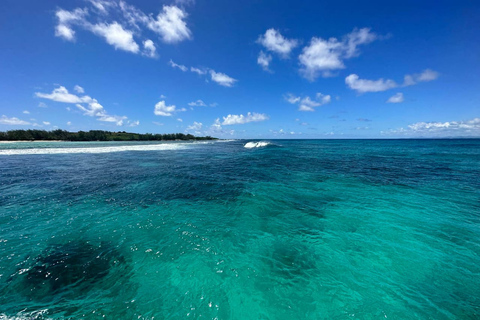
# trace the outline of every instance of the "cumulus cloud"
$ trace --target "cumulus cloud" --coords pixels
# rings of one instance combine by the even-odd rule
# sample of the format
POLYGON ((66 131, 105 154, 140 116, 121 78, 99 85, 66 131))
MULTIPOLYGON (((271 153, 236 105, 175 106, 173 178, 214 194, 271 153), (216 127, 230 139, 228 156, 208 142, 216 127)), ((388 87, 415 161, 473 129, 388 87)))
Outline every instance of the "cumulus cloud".
POLYGON ((246 116, 242 114, 238 115, 233 115, 229 114, 227 117, 223 117, 223 120, 222 125, 228 125, 243 124, 251 122, 258 122, 268 120, 269 118, 266 114, 254 113, 248 112, 246 116))
POLYGON ((403 93, 398 93, 394 95, 387 100, 387 103, 400 103, 404 101, 404 98, 403 93))
POLYGON ((41 102, 39 102, 38 107, 43 108, 47 108, 48 107, 45 103, 41 102))
POLYGON ((19 119, 15 117, 9 118, 7 116, 3 115, 0 118, 0 124, 9 125, 30 125, 30 123, 26 121, 19 119))
POLYGON ((188 105, 194 107, 203 106, 207 106, 203 101, 199 99, 199 100, 192 102, 188 103, 188 105))
POLYGON ((176 6, 163 6, 163 12, 159 13, 156 20, 151 19, 148 23, 148 28, 157 33, 161 36, 164 42, 169 43, 174 43, 182 41, 191 38, 191 32, 187 26, 185 20, 187 16, 186 12, 176 6))
POLYGON ((172 68, 177 68, 184 72, 188 71, 188 68, 186 66, 178 64, 174 62, 170 59, 169 63, 172 68))
POLYGON ((52 123, 45 121, 43 121, 43 124, 48 126, 49 125, 52 123))
POLYGON ((186 111, 184 108, 180 109, 177 109, 175 105, 172 105, 168 106, 164 100, 160 101, 155 105, 154 111, 154 114, 160 116, 171 116, 175 113, 177 112, 186 111))
POLYGON ((480 118, 474 118, 474 119, 463 121, 431 122, 419 122, 408 125, 407 128, 401 128, 384 132, 381 134, 388 135, 422 137, 480 137, 480 118))
POLYGON ((313 100, 308 96, 307 96, 303 98, 295 96, 291 94, 287 94, 285 97, 286 101, 292 104, 297 104, 299 108, 297 109, 300 111, 314 111, 314 108, 317 107, 327 104, 331 102, 331 96, 329 95, 325 95, 321 93, 317 93, 314 100, 313 100))
POLYGON ((21 113, 25 114, 29 114, 31 113, 27 110, 25 110, 21 113))
POLYGON ((70 27, 74 24, 80 23, 83 24, 86 15, 88 15, 88 10, 78 8, 72 11, 68 11, 61 9, 57 10, 56 15, 58 20, 58 24, 55 29, 55 36, 62 38, 68 41, 75 41, 75 31, 70 27))
POLYGON ((298 45, 298 41, 294 39, 287 39, 280 34, 280 32, 272 28, 266 31, 264 35, 260 35, 257 41, 259 43, 263 46, 269 51, 274 52, 278 54, 283 58, 287 58, 292 50, 298 45))
POLYGON ((152 40, 148 39, 143 42, 143 44, 144 50, 142 54, 145 56, 152 58, 156 58, 157 57, 156 48, 152 40))
POLYGON ((266 71, 270 71, 269 68, 269 64, 270 64, 272 60, 272 56, 268 54, 266 54, 262 51, 261 50, 257 59, 257 63, 266 71))
POLYGON ((378 80, 372 80, 360 79, 358 75, 352 74, 345 78, 345 82, 349 87, 350 89, 355 90, 360 93, 371 92, 379 92, 388 90, 394 88, 398 86, 394 81, 389 79, 385 80, 382 78, 378 80))
POLYGON ((107 43, 118 49, 134 53, 140 53, 145 56, 153 58, 157 57, 156 52, 156 48, 152 40, 143 38, 143 51, 133 37, 142 37, 143 32, 153 32, 159 36, 164 43, 175 43, 192 38, 192 34, 186 23, 187 13, 182 9, 174 5, 165 5, 156 17, 151 14, 147 14, 122 0, 115 1, 99 0, 88 0, 90 7, 90 11, 86 8, 77 8, 71 11, 62 9, 58 9, 55 14, 58 22, 55 28, 55 35, 68 41, 75 41, 75 28, 86 30, 104 38, 107 43), (116 21, 111 21, 113 16, 116 21))
POLYGON ((135 53, 139 53, 139 48, 138 44, 134 41, 133 36, 133 31, 125 30, 118 22, 114 22, 110 24, 101 23, 94 25, 91 27, 92 32, 100 36, 104 37, 107 43, 115 47, 115 49, 119 49, 130 52, 135 53))
MULTIPOLYGON (((112 122, 119 126, 124 125, 124 121, 128 119, 126 116, 109 115, 100 103, 95 99, 87 95, 82 96, 78 96, 69 92, 65 87, 61 86, 54 89, 51 94, 36 92, 35 94, 37 97, 63 103, 67 103, 76 104, 76 107, 85 115, 93 117, 97 117, 97 121, 112 122)), ((83 88, 77 86, 73 89, 77 91, 81 88, 83 93, 83 88)))
POLYGON ((218 72, 218 73, 213 70, 210 70, 211 80, 215 82, 220 85, 227 87, 232 87, 237 80, 223 73, 218 72))
POLYGON ((333 71, 346 68, 343 61, 359 55, 359 46, 370 43, 378 38, 377 34, 370 32, 370 28, 363 28, 361 29, 355 29, 350 33, 344 36, 340 42, 337 38, 330 38, 327 40, 316 37, 312 38, 308 46, 304 47, 299 57, 300 64, 302 66, 300 70, 302 75, 306 78, 312 81, 316 79, 320 75, 324 77, 331 76, 333 71))

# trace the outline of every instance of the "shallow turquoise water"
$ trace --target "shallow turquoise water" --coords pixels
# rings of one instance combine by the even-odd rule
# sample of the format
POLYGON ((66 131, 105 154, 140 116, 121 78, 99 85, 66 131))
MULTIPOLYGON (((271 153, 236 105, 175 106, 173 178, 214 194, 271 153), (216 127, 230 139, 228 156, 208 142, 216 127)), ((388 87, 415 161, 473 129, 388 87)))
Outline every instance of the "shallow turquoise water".
POLYGON ((22 143, 0 145, 0 319, 369 319, 479 319, 480 313, 480 140, 277 140, 264 147, 244 148, 246 141, 153 144, 147 143, 22 143))

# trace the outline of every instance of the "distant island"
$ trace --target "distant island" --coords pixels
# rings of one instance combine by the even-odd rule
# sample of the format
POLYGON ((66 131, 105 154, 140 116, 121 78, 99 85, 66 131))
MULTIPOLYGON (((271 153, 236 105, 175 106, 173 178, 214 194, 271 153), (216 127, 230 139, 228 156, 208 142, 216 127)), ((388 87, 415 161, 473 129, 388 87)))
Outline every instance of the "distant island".
POLYGON ((177 133, 165 134, 154 134, 148 133, 144 134, 124 132, 126 131, 113 132, 98 130, 71 132, 64 130, 58 129, 53 131, 39 130, 12 130, 4 132, 0 132, 0 141, 52 141, 56 140, 65 141, 164 141, 187 140, 216 140, 217 138, 208 136, 204 137, 197 137, 190 134, 177 133))

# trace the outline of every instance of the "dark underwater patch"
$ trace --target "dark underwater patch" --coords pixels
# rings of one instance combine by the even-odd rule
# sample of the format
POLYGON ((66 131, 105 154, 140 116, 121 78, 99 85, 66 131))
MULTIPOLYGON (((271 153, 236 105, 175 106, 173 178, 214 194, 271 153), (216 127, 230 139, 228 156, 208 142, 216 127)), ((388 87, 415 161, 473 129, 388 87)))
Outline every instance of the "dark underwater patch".
POLYGON ((33 265, 29 266, 28 270, 22 274, 23 278, 22 280, 25 294, 31 298, 37 300, 49 300, 62 293, 68 293, 68 295, 76 298, 80 298, 94 288, 101 288, 97 284, 110 273, 111 269, 115 266, 119 266, 127 264, 124 258, 111 244, 105 242, 95 245, 86 241, 74 241, 64 244, 58 244, 52 245, 34 259, 33 265))

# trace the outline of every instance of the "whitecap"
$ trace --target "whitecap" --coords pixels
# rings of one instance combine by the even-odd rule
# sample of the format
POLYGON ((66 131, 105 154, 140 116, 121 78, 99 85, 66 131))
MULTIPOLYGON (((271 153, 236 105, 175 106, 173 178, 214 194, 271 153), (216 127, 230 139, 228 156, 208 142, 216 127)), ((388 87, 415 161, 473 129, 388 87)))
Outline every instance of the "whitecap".
POLYGON ((246 148, 254 148, 265 147, 271 144, 270 142, 262 141, 258 142, 248 142, 243 146, 246 148))
POLYGON ((100 147, 90 147, 68 148, 42 148, 20 149, 16 149, 0 150, 0 155, 34 155, 57 154, 76 154, 93 153, 91 154, 102 153, 120 152, 129 151, 150 151, 173 150, 183 149, 186 148, 186 144, 153 144, 151 145, 132 145, 100 147))

